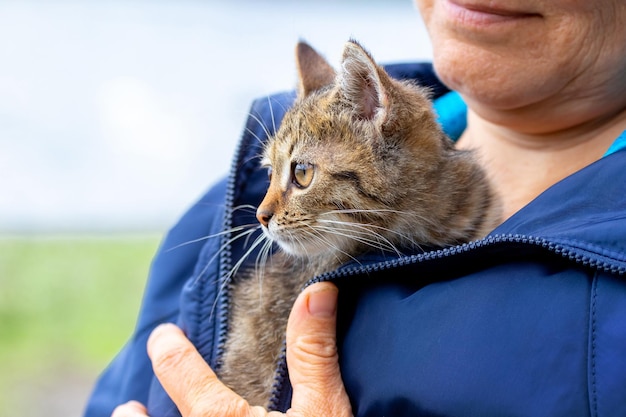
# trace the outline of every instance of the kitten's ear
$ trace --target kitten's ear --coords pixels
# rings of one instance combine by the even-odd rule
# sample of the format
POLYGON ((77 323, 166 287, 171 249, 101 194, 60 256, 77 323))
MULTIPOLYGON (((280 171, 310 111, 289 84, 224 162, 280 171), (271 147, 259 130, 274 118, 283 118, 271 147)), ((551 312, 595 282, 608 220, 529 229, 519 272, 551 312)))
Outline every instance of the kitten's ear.
POLYGON ((370 54, 356 41, 352 40, 346 44, 343 54, 342 65, 342 69, 339 76, 339 82, 344 95, 347 99, 354 107, 359 117, 369 120, 385 118, 388 101, 384 86, 381 77, 386 77, 385 71, 380 70, 370 54))
POLYGON ((301 41, 296 45, 296 60, 299 77, 298 97, 304 97, 315 91, 333 83, 336 75, 335 71, 321 55, 306 43, 301 41))

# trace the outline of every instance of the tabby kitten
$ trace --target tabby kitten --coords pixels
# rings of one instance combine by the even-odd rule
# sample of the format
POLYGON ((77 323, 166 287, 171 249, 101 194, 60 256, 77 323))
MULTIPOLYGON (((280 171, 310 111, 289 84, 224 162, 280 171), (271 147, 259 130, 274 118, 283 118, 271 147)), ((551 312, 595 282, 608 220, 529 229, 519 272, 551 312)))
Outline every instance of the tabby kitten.
POLYGON ((299 81, 298 97, 293 107, 287 112, 277 133, 266 145, 262 162, 269 172, 270 180, 269 189, 257 211, 257 216, 266 237, 281 247, 261 269, 250 269, 239 274, 233 281, 228 337, 221 364, 220 377, 230 387, 254 405, 268 405, 276 366, 282 349, 287 319, 294 300, 306 281, 319 274, 331 270, 367 251, 398 251, 403 248, 427 245, 446 246, 485 236, 499 221, 497 205, 484 174, 471 153, 455 149, 453 144, 442 132, 434 117, 427 92, 412 83, 393 80, 356 41, 346 43, 339 73, 306 43, 298 43, 296 50, 299 81))

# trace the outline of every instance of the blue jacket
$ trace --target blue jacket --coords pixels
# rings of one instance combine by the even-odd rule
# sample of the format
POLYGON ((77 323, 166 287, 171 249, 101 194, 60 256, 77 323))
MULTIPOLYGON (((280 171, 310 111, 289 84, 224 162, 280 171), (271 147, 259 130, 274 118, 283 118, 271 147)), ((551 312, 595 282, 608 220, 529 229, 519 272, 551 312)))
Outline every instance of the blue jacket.
MULTIPOLYGON (((356 416, 626 416, 626 168, 626 152, 618 150, 551 187, 484 239, 464 245, 401 257, 371 257, 316 279, 333 280, 340 288, 338 335, 342 375, 356 416)), ((215 365, 224 342, 227 295, 219 280, 243 251, 240 243, 229 243, 228 237, 202 239, 237 225, 255 221, 248 213, 227 214, 232 206, 260 203, 266 187, 266 174, 257 169, 258 138, 266 138, 294 98, 290 92, 255 101, 234 161, 231 175, 211 188, 168 234, 154 260, 137 326, 133 337, 101 376, 86 409, 86 417, 109 416, 115 406, 133 398, 147 404, 151 417, 178 416, 178 412, 155 379, 145 352, 146 337, 157 324, 168 321, 180 324, 210 365, 215 365)), ((387 67, 394 77, 419 79, 422 83, 432 86, 440 118, 449 135, 456 136, 464 129, 463 109, 433 75, 431 65, 411 64, 387 67)), ((291 393, 284 363, 279 368, 273 404, 277 409, 287 409, 291 393)))

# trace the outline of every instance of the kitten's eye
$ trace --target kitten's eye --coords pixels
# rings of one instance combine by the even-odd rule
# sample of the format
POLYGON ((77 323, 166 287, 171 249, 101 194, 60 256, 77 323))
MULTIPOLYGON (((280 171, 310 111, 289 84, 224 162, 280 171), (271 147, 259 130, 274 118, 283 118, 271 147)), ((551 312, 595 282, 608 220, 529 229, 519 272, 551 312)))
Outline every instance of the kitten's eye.
POLYGON ((292 166, 292 180, 298 187, 303 188, 308 187, 311 183, 313 178, 314 170, 314 165, 307 163, 294 163, 292 166))
POLYGON ((271 166, 270 166, 268 167, 267 168, 267 176, 269 181, 271 181, 272 177, 272 175, 273 171, 271 166))

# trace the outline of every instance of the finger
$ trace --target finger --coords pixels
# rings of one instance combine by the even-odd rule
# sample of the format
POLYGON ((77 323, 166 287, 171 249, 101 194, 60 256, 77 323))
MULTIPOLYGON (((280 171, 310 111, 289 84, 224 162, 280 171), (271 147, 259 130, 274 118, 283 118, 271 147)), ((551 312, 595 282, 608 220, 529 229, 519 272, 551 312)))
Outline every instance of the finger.
POLYGON ((114 410, 111 417, 148 417, 146 409, 144 405, 136 401, 130 401, 126 403, 118 406, 114 410))
POLYGON ((341 378, 336 343, 336 311, 338 290, 332 283, 317 283, 307 288, 298 298, 291 313, 287 329, 287 360, 290 378, 293 388, 292 411, 302 415, 319 415, 348 416, 352 415, 349 401, 341 378))
POLYGON ((217 377, 192 344, 177 326, 170 324, 165 324, 156 328, 150 336, 148 342, 148 354, 151 359, 155 374, 170 397, 179 409, 183 416, 202 415, 207 417, 216 416, 247 416, 250 412, 250 408, 247 402, 219 381, 217 377))

